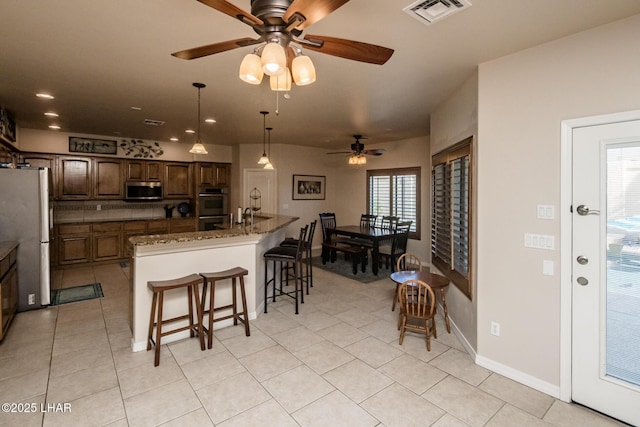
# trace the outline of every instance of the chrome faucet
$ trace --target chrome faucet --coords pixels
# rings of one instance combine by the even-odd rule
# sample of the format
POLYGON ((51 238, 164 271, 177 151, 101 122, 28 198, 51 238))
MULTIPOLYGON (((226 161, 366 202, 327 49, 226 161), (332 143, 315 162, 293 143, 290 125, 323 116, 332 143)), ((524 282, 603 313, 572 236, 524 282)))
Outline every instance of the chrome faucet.
POLYGON ((253 224, 253 211, 250 207, 246 207, 244 211, 243 216, 244 220, 249 219, 249 224, 253 224), (250 212, 247 212, 248 211, 250 212))

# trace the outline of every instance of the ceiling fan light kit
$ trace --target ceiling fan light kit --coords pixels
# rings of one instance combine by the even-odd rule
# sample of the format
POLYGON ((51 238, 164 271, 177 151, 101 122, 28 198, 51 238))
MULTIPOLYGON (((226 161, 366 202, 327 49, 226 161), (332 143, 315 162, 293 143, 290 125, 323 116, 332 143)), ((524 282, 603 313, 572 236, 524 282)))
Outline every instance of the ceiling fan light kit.
POLYGON ((262 64, 261 59, 256 53, 251 53, 246 55, 241 63, 239 73, 239 78, 243 81, 250 84, 259 85, 262 81, 264 73, 262 68, 262 64))
POLYGON ((299 86, 309 85, 316 81, 316 70, 310 58, 301 54, 301 46, 322 53, 351 60, 374 64, 382 65, 390 58, 394 51, 388 48, 371 44, 338 38, 313 35, 301 37, 304 30, 312 24, 322 19, 350 0, 251 0, 251 14, 245 11, 226 0, 197 0, 202 3, 252 27, 259 37, 255 39, 241 38, 207 45, 172 53, 174 57, 190 60, 242 47, 261 44, 253 53, 245 56, 240 66, 239 77, 242 81, 256 85, 261 83, 264 74, 269 75, 271 88, 276 91, 289 91, 291 80, 299 86), (279 78, 274 82, 272 77, 283 75, 288 74, 281 84, 279 78), (291 57, 291 70, 287 70, 288 50, 291 57))
POLYGON ((288 67, 286 67, 284 73, 279 75, 274 75, 270 76, 270 87, 272 91, 290 91, 292 84, 292 77, 288 67))
POLYGON ((263 47, 261 58, 263 73, 273 77, 284 73, 286 69, 286 63, 287 61, 285 49, 279 44, 277 40, 268 43, 263 47))

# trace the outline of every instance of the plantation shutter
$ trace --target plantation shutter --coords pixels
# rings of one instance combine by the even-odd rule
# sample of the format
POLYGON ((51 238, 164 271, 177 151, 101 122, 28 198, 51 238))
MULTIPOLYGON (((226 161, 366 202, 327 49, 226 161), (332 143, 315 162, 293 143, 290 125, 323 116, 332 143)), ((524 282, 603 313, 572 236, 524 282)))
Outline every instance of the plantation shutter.
POLYGON ((472 137, 444 152, 435 155, 432 160, 432 209, 431 242, 432 263, 471 299, 470 268, 472 255, 470 242, 471 230, 470 222, 471 214, 471 145, 472 137))

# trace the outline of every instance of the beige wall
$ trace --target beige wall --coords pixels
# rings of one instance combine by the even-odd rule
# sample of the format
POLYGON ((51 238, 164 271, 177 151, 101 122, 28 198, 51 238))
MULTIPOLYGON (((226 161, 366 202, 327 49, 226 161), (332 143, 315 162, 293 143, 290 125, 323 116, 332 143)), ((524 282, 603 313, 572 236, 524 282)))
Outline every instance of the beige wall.
MULTIPOLYGON (((428 165, 429 153, 429 138, 421 138, 378 144, 366 144, 367 148, 385 148, 386 152, 380 157, 369 156, 366 167, 356 167, 347 165, 347 157, 342 155, 327 155, 326 152, 334 150, 289 145, 271 144, 271 158, 277 173, 278 189, 279 214, 297 216, 302 219, 289 226, 286 235, 291 236, 296 234, 300 226, 318 218, 318 213, 326 211, 335 211, 340 224, 354 224, 359 222, 360 215, 366 211, 366 170, 413 166, 422 166, 421 200, 422 226, 422 240, 409 240, 408 250, 415 252, 422 260, 428 261, 429 224, 428 220, 429 206, 428 202, 430 169, 428 165), (326 200, 308 201, 292 200, 292 174, 322 175, 326 177, 326 200)), ((238 188, 242 188, 242 177, 244 168, 258 168, 257 161, 262 153, 262 144, 243 144, 237 149, 238 153, 237 172, 239 179, 238 188)), ((319 226, 314 239, 314 246, 319 247, 321 240, 321 232, 319 226)), ((237 201, 231 200, 234 207, 237 201)))
POLYGON ((560 288, 571 284, 561 283, 560 270, 572 267, 560 265, 560 227, 559 211, 570 207, 560 205, 561 149, 561 122, 566 119, 640 109, 640 57, 638 47, 640 36, 640 15, 639 15, 479 65, 478 133, 477 272, 477 290, 478 362, 551 394, 557 394, 560 374, 560 288), (555 251, 524 248, 524 233, 548 234, 556 237, 555 251), (557 207, 555 220, 536 219, 537 204, 549 204, 557 207), (548 277, 542 274, 542 260, 554 261, 556 274, 548 277), (501 323, 501 335, 497 337, 490 334, 490 321, 501 323))
MULTIPOLYGON (((110 140, 115 140, 119 143, 124 139, 129 140, 133 138, 126 138, 107 136, 81 134, 77 133, 70 133, 29 129, 19 129, 19 142, 16 147, 21 151, 30 152, 39 152, 65 154, 69 153, 68 149, 69 145, 69 136, 74 136, 110 140)), ((178 143, 174 142, 158 141, 164 152, 158 159, 168 161, 204 161, 228 163, 232 161, 232 151, 231 147, 211 144, 205 144, 206 148, 209 153, 205 155, 200 155, 190 154, 188 151, 192 145, 185 143, 178 143)), ((119 146, 116 157, 127 157, 119 146)), ((71 153, 75 155, 82 155, 82 153, 71 153)), ((156 141, 145 141, 149 143, 153 143, 156 141)))
MULTIPOLYGON (((476 71, 444 102, 438 106, 431 116, 431 156, 469 137, 477 135, 478 119, 477 109, 478 103, 478 75, 476 71)), ((471 262, 472 299, 467 298, 458 288, 452 285, 447 289, 447 304, 452 322, 460 333, 468 351, 474 353, 477 348, 477 306, 478 302, 476 272, 477 258, 471 262)), ((476 234, 477 213, 471 217, 472 225, 472 244, 477 241, 476 234)), ((473 188, 477 190, 477 168, 472 178, 473 188)), ((474 158, 477 152, 477 142, 474 138, 474 158)), ((472 211, 476 211, 476 200, 472 202, 472 211)), ((478 165, 477 158, 473 164, 478 165)))

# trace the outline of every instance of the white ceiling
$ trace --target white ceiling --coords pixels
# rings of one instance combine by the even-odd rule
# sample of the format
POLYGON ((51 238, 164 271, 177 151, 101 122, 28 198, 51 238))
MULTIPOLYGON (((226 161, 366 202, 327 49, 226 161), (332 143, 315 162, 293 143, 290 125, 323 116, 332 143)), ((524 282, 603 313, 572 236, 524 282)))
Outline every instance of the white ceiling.
MULTIPOLYGON (((472 73, 477 64, 609 22, 640 13, 640 0, 470 0, 473 6, 428 27, 401 10, 414 0, 352 0, 309 28, 304 33, 344 38, 381 45, 396 50, 388 62, 381 66, 351 61, 307 50, 316 67, 319 80, 311 86, 292 88, 289 100, 279 97, 279 112, 276 116, 276 93, 269 90, 267 79, 259 86, 248 85, 237 78, 238 67, 244 55, 252 51, 251 46, 189 61, 171 57, 170 52, 241 37, 256 37, 252 28, 195 0, 5 0, 0 3, 0 104, 11 112, 20 128, 46 129, 52 120, 42 115, 51 109, 61 115, 56 121, 65 132, 165 141, 174 136, 190 146, 196 137, 184 133, 184 129, 197 127, 197 91, 191 84, 200 81, 208 86, 202 90, 202 117, 215 117, 215 125, 201 125, 204 143, 227 144, 262 142, 262 110, 270 111, 266 125, 273 127, 271 142, 331 148, 347 148, 353 133, 368 135, 368 143, 384 142, 428 135, 430 112, 472 73), (37 92, 49 92, 57 98, 48 102, 35 98, 37 92), (143 124, 143 119, 164 120, 164 126, 154 127, 143 124)), ((239 7, 250 12, 250 0, 232 0, 239 7)))

